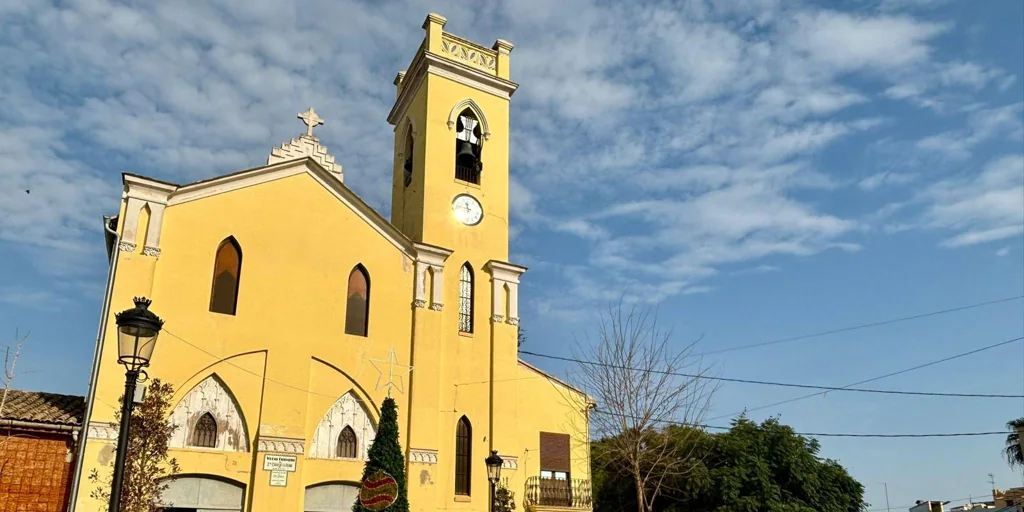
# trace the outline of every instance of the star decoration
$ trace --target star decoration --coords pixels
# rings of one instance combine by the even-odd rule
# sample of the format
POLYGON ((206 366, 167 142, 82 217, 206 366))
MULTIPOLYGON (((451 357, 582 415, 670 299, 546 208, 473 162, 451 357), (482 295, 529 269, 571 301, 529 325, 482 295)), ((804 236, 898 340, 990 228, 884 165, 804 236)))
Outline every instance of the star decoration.
POLYGON ((398 364, 395 349, 391 348, 387 359, 369 359, 372 366, 379 373, 375 390, 379 390, 384 387, 388 387, 388 396, 391 396, 391 388, 397 388, 399 392, 404 394, 404 385, 403 378, 411 372, 414 367, 407 365, 398 364), (387 373, 387 381, 382 383, 385 375, 385 370, 387 373))

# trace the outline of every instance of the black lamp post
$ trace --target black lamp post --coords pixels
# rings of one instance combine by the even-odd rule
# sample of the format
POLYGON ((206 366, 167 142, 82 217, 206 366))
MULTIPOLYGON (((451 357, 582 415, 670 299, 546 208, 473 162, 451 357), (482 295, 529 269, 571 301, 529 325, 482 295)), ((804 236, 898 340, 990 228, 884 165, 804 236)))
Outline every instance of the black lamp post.
POLYGON ((487 468, 488 479, 490 483, 490 510, 493 511, 495 503, 495 489, 498 482, 499 482, 501 469, 503 464, 503 460, 498 454, 496 450, 492 450, 490 455, 484 460, 487 468))
POLYGON ((109 508, 109 512, 119 512, 126 459, 133 401, 140 371, 149 365, 163 321, 148 309, 152 301, 143 297, 136 297, 134 301, 135 307, 115 314, 118 331, 118 362, 126 367, 126 381, 121 413, 119 433, 109 508))

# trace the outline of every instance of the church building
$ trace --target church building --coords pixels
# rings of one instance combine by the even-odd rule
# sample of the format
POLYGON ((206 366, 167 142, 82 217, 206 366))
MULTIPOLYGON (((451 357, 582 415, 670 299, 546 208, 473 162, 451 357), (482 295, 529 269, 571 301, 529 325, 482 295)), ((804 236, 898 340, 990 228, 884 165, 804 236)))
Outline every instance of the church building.
POLYGON ((312 108, 298 116, 306 123, 305 133, 272 149, 265 165, 183 185, 126 173, 119 212, 107 220, 110 273, 78 461, 71 510, 97 512, 108 505, 90 496, 98 485, 87 478, 94 469, 108 475, 119 434, 114 418, 125 383, 125 369, 118 364, 116 312, 133 307, 133 296, 152 299, 151 310, 166 320, 146 375, 175 386, 169 420, 176 428, 169 449, 182 468, 162 496, 164 511, 349 512, 357 496, 363 467, 379 421, 381 403, 389 394, 397 400, 411 511, 488 511, 490 490, 485 459, 494 449, 503 459, 502 484, 514 493, 517 510, 591 510, 588 415, 593 403, 584 393, 518 358, 519 286, 527 269, 509 261, 509 105, 517 84, 510 80, 511 43, 498 39, 490 49, 444 31, 446 18, 430 13, 422 26, 426 33, 407 70, 396 75, 396 100, 386 120, 395 128, 391 220, 385 219, 345 185, 342 166, 313 133, 323 121, 312 108))

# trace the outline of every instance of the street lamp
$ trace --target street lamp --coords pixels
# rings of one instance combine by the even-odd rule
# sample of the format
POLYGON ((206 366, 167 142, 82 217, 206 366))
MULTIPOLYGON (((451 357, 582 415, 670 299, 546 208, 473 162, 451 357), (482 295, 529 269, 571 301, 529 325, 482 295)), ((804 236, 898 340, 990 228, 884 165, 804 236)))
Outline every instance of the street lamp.
POLYGON ((116 314, 115 317, 118 328, 118 362, 126 367, 126 382, 121 412, 119 433, 109 508, 109 512, 119 512, 126 459, 131 415, 136 388, 140 371, 149 365, 159 333, 164 322, 148 308, 152 301, 143 297, 135 297, 134 301, 135 307, 116 314))
POLYGON ((490 510, 494 511, 495 497, 495 488, 500 478, 500 474, 503 463, 503 459, 498 454, 497 450, 492 450, 490 455, 484 460, 487 467, 488 479, 490 483, 490 510))

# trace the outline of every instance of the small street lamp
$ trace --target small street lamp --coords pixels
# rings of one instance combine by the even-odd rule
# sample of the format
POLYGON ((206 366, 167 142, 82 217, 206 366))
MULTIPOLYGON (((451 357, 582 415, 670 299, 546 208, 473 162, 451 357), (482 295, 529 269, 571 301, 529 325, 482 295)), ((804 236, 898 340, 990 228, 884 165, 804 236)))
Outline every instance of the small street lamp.
POLYGON ((494 511, 495 499, 495 489, 498 482, 499 482, 501 469, 503 464, 503 460, 498 454, 497 450, 492 450, 490 455, 484 460, 487 468, 488 479, 490 483, 490 510, 494 511))
POLYGON ((109 512, 119 512, 128 444, 131 416, 138 377, 142 369, 149 366, 158 336, 164 322, 148 308, 152 301, 143 297, 136 297, 134 301, 135 307, 116 314, 115 317, 118 328, 118 362, 126 367, 126 381, 121 413, 119 433, 109 508, 109 512))

